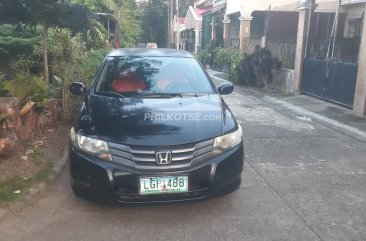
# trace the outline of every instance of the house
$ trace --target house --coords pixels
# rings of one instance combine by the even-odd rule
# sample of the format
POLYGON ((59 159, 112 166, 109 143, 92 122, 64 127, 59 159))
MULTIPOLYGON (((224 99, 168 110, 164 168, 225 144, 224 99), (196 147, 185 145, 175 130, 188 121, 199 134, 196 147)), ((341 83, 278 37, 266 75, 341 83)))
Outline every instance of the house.
POLYGON ((354 94, 353 108, 354 112, 360 115, 366 115, 366 25, 364 21, 364 17, 366 9, 366 0, 342 0, 341 5, 341 10, 347 14, 345 27, 344 36, 352 38, 359 39, 360 43, 359 45, 360 47, 358 60, 357 65, 358 65, 356 81, 355 85, 354 94))
POLYGON ((183 33, 185 41, 184 45, 184 49, 191 52, 196 53, 201 49, 202 39, 203 39, 202 32, 202 25, 203 15, 211 12, 212 8, 211 3, 210 5, 211 0, 207 0, 203 1, 202 0, 195 3, 194 7, 190 6, 187 12, 184 23, 185 27, 184 33, 183 33))
POLYGON ((214 47, 220 46, 224 47, 224 20, 226 5, 226 0, 212 0, 207 2, 206 0, 205 5, 211 9, 211 10, 203 14, 202 15, 202 40, 201 42, 202 48, 206 48, 210 44, 214 47))
MULTIPOLYGON (((243 39, 252 38, 261 38, 262 36, 266 36, 271 39, 296 39, 297 34, 298 8, 299 1, 295 0, 272 0, 268 1, 246 0, 241 1, 231 0, 227 0, 225 17, 224 18, 224 41, 226 47, 234 47, 239 45, 242 50, 244 47, 243 39), (237 43, 241 41, 241 45, 237 43)), ((336 0, 318 0, 317 2, 319 6, 316 11, 326 19, 329 14, 334 18, 336 7, 336 0)))
POLYGON ((174 16, 173 22, 174 22, 173 30, 174 34, 173 38, 174 40, 175 46, 174 46, 176 49, 178 44, 178 49, 186 49, 184 48, 185 42, 184 38, 185 24, 185 17, 180 17, 174 16))
POLYGON ((365 10, 363 4, 364 6, 365 1, 359 0, 343 0, 341 3, 341 9, 346 15, 346 19, 344 33, 344 37, 356 37, 360 38, 362 34, 362 28, 364 21, 365 10))
POLYGON ((219 46, 238 48, 243 52, 247 52, 247 44, 267 46, 276 57, 290 57, 288 73, 287 90, 293 93, 299 92, 341 104, 354 109, 356 113, 366 115, 366 33, 364 21, 365 4, 366 0, 299 0, 270 0, 266 1, 250 0, 217 0, 215 1, 205 1, 207 6, 211 6, 211 10, 202 15, 202 32, 201 45, 203 49, 211 43, 214 47, 219 46), (281 41, 290 41, 290 45, 281 45, 281 41))

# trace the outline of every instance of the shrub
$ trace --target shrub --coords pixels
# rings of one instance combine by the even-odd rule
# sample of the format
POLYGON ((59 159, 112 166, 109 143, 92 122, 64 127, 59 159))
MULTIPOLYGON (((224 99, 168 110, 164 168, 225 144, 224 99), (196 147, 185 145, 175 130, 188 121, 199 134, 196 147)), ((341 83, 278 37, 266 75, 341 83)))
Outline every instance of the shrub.
POLYGON ((268 49, 257 46, 252 54, 249 55, 245 54, 243 58, 240 62, 240 75, 241 75, 240 79, 242 84, 251 85, 255 85, 259 88, 264 87, 265 91, 270 91, 271 87, 271 83, 273 78, 272 73, 274 69, 278 70, 282 68, 282 62, 277 58, 272 56, 271 52, 268 49))
POLYGON ((211 55, 208 50, 202 50, 196 55, 196 59, 204 66, 211 64, 211 55))
POLYGON ((213 52, 213 61, 214 63, 219 65, 226 64, 230 64, 231 62, 231 57, 232 51, 229 49, 224 48, 220 47, 216 48, 215 48, 213 52))
POLYGON ((240 60, 239 67, 239 83, 242 84, 252 86, 252 85, 256 85, 256 76, 255 76, 252 64, 252 56, 247 54, 245 54, 243 58, 240 60))
POLYGON ((268 49, 257 46, 255 50, 251 56, 251 64, 253 68, 253 70, 257 80, 257 86, 260 87, 264 87, 265 91, 270 91, 271 89, 271 85, 273 78, 272 72, 275 68, 276 69, 278 70, 282 68, 282 64, 277 57, 273 57, 271 53, 268 49))
POLYGON ((78 60, 78 66, 77 72, 78 76, 74 76, 76 81, 77 80, 83 82, 87 85, 90 85, 91 81, 93 80, 96 73, 96 70, 107 54, 109 50, 107 49, 101 49, 97 50, 92 50, 87 52, 79 59, 78 60))
POLYGON ((53 97, 55 93, 56 88, 54 86, 50 85, 44 80, 42 76, 34 76, 24 75, 18 74, 14 80, 9 81, 5 81, 2 86, 2 89, 6 91, 8 96, 18 97, 19 99, 20 105, 24 105, 28 100, 35 102, 37 107, 42 109, 43 108, 48 107, 49 103, 49 99, 53 97))
POLYGON ((230 49, 218 47, 213 50, 212 59, 213 64, 222 65, 226 64, 230 66, 230 80, 234 81, 235 82, 240 83, 241 78, 240 67, 240 62, 242 58, 242 56, 238 50, 234 49, 230 49))

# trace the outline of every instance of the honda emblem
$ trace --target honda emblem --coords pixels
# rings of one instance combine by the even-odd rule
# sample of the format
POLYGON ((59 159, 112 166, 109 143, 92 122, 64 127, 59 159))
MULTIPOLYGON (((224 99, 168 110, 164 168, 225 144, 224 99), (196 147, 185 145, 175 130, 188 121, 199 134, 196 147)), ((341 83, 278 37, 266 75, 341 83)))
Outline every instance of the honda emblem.
POLYGON ((167 165, 171 163, 172 159, 172 152, 170 151, 159 151, 157 152, 156 153, 156 162, 160 165, 167 165))

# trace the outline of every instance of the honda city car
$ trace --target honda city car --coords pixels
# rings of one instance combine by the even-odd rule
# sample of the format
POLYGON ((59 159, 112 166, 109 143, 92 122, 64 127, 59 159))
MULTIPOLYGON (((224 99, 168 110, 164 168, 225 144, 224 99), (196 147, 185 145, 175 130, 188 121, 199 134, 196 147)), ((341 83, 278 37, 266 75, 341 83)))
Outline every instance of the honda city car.
POLYGON ((170 202, 206 199, 222 196, 237 190, 240 186, 244 160, 244 152, 241 129, 221 95, 230 94, 234 88, 228 81, 216 87, 205 70, 191 54, 184 51, 169 49, 135 49, 117 49, 108 54, 101 64, 90 87, 86 88, 83 83, 72 83, 69 88, 72 94, 85 96, 78 120, 71 130, 70 159, 71 185, 74 192, 77 196, 91 200, 106 202, 129 203, 170 202))

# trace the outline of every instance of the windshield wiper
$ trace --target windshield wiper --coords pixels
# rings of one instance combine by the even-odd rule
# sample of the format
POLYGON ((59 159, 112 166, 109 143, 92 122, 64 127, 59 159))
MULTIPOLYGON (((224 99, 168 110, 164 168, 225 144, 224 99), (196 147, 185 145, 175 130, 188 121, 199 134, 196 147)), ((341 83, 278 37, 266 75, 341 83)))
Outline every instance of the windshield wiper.
POLYGON ((143 93, 136 95, 130 96, 133 98, 139 97, 142 98, 173 98, 180 97, 178 98, 191 97, 200 97, 205 95, 209 95, 206 93, 199 93, 193 92, 189 92, 187 93, 143 93))
POLYGON ((208 95, 207 93, 191 92, 187 93, 180 93, 179 95, 182 97, 187 96, 185 97, 189 96, 188 97, 194 96, 195 97, 199 97, 203 96, 208 95))
POLYGON ((96 94, 103 95, 103 96, 116 97, 123 98, 127 98, 127 97, 123 95, 116 92, 103 91, 100 91, 96 92, 96 94))
POLYGON ((142 93, 140 94, 139 94, 131 96, 133 98, 139 97, 141 98, 145 97, 146 98, 173 98, 179 96, 177 97, 182 97, 181 94, 177 94, 173 93, 174 94, 168 93, 142 93))

